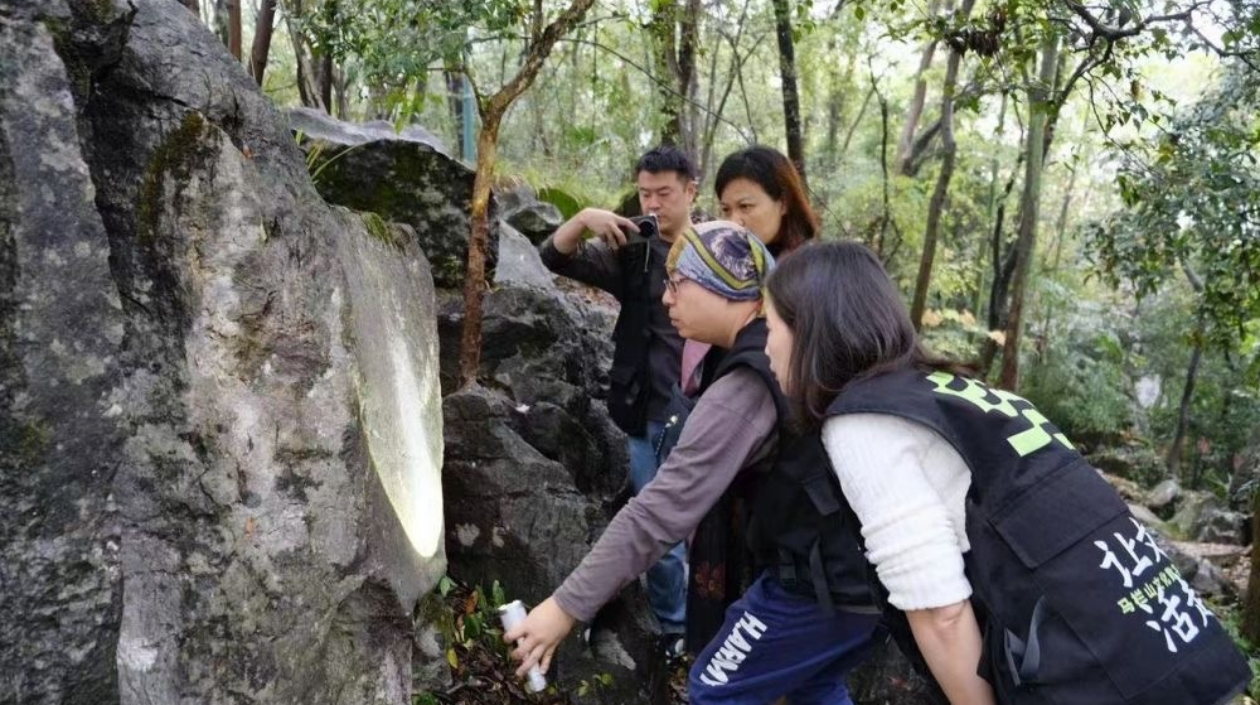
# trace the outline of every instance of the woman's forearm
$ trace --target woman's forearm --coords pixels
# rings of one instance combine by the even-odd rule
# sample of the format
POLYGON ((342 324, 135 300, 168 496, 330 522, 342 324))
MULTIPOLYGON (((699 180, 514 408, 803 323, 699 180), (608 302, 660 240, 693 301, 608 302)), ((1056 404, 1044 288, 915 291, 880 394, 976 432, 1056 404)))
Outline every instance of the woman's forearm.
POLYGON ((990 705, 996 702, 990 684, 976 673, 981 657, 981 635, 969 599, 946 607, 906 611, 907 617, 916 642, 928 665, 945 694, 953 705, 990 705))

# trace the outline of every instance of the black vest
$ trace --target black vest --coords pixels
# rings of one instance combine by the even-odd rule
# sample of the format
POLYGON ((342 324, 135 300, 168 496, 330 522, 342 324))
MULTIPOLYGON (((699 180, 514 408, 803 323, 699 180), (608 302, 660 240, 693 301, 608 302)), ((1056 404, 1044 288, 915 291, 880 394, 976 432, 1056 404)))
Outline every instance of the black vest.
MULTIPOLYGON (((757 319, 745 326, 730 349, 713 348, 705 359, 701 393, 726 374, 743 366, 755 372, 771 392, 779 416, 777 456, 768 471, 757 473, 741 472, 697 530, 696 542, 703 542, 708 526, 729 534, 732 509, 741 520, 739 528, 745 536, 745 547, 732 546, 729 551, 748 550, 752 575, 769 570, 789 591, 817 598, 824 613, 831 614, 837 608, 870 612, 874 604, 867 575, 867 565, 857 539, 856 519, 843 496, 817 433, 796 434, 785 421, 790 418, 789 407, 771 370, 764 351, 767 334, 765 320, 757 319)), ((693 556, 688 608, 688 643, 703 646, 722 624, 722 612, 747 586, 738 584, 744 556, 730 555, 722 572, 726 602, 702 614, 694 598, 706 585, 706 576, 693 556)), ((671 419, 657 453, 662 460, 676 440, 694 400, 682 400, 676 391, 670 407, 671 419)))
MULTIPOLYGON (((1251 671, 1226 632, 1109 484, 1031 404, 1019 397, 949 373, 901 370, 850 383, 828 409, 828 414, 879 413, 903 417, 934 429, 958 451, 972 471, 966 506, 966 531, 971 549, 963 558, 973 590, 972 603, 982 624, 985 652, 978 671, 992 683, 1001 703, 1204 705, 1226 702, 1246 687, 1251 671)), ((904 650, 921 663, 902 616, 886 606, 892 628, 904 650)))
POLYGON ((651 381, 649 365, 649 347, 651 340, 649 325, 650 306, 660 304, 651 297, 651 276, 653 269, 653 252, 649 243, 624 246, 619 252, 621 269, 620 310, 613 332, 614 351, 612 365, 609 373, 610 385, 607 403, 610 417, 627 435, 640 436, 645 432, 647 408, 651 392, 651 381))

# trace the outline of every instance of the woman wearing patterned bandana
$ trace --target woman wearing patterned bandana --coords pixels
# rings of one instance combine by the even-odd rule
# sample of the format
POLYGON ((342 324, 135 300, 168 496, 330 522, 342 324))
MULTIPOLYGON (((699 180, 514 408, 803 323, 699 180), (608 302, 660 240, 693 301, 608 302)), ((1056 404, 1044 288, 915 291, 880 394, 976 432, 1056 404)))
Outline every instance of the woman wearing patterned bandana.
MULTIPOLYGON (((519 675, 535 664, 546 670, 558 645, 579 621, 591 621, 597 610, 655 561, 668 546, 689 536, 712 507, 730 492, 750 492, 780 461, 780 436, 784 434, 784 405, 764 354, 766 336, 761 287, 775 260, 761 241, 735 223, 705 223, 681 237, 670 254, 665 301, 672 322, 683 337, 712 344, 700 395, 674 447, 654 480, 619 512, 588 555, 557 591, 503 638, 518 645, 512 655, 522 662, 519 675)), ((766 571, 728 611, 725 624, 699 656, 691 672, 688 697, 691 704, 762 705, 785 695, 793 705, 851 704, 844 681, 846 672, 863 657, 878 619, 869 608, 820 611, 818 601, 787 590, 774 571, 766 571)))

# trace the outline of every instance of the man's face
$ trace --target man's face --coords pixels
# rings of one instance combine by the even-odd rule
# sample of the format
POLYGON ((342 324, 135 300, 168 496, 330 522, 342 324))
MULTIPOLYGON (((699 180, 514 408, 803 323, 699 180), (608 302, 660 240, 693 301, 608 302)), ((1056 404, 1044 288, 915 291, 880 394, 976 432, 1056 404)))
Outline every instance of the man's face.
POLYGON ((656 173, 641 170, 636 177, 640 205, 644 214, 652 213, 657 215, 661 235, 664 240, 671 241, 690 223, 690 213, 696 194, 696 185, 677 172, 667 171, 656 173))

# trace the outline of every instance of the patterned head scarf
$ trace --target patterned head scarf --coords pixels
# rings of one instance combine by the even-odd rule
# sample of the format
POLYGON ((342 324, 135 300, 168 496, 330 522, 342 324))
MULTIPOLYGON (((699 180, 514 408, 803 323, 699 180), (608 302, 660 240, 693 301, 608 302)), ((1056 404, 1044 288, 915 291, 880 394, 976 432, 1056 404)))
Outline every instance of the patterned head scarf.
POLYGON ((767 276, 775 265, 775 260, 762 242, 748 230, 728 221, 713 221, 687 229, 674 243, 666 263, 667 271, 672 275, 676 273, 729 300, 740 301, 758 300, 762 297, 761 289, 767 276))

